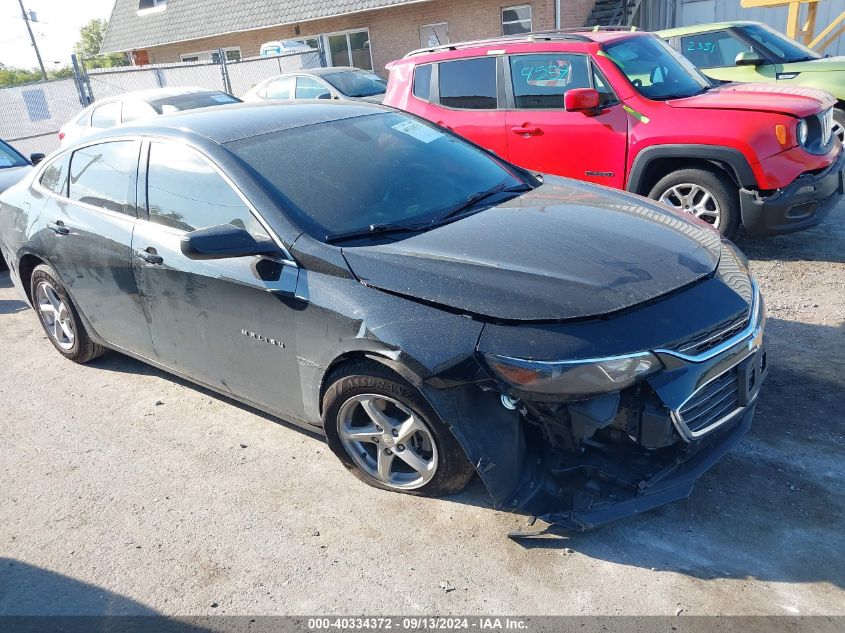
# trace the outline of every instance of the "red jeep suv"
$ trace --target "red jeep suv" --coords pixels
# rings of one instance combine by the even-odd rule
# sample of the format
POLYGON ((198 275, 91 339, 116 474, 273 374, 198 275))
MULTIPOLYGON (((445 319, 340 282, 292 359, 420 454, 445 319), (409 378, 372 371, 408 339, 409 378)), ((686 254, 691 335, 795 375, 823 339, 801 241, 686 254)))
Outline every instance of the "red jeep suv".
POLYGON ((679 210, 692 213, 729 237, 742 225, 749 235, 772 235, 800 230, 817 224, 842 196, 844 158, 841 145, 832 133, 834 99, 821 91, 761 84, 716 85, 656 36, 643 32, 599 30, 595 31, 537 33, 446 45, 414 52, 388 65, 390 76, 385 103, 415 113, 457 133, 513 163, 532 170, 590 181, 648 196, 679 210))

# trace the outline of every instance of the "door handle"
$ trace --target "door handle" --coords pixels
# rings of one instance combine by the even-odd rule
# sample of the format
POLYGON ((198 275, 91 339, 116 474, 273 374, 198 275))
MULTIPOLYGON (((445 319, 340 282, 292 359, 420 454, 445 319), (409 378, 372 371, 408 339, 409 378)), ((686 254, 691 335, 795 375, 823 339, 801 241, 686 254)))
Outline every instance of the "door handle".
POLYGON ((436 122, 437 125, 442 127, 448 130, 453 131, 453 128, 445 123, 446 122, 441 120, 436 122))
POLYGON ((136 256, 141 259, 150 264, 158 265, 163 263, 163 258, 157 254, 156 250, 152 247, 148 247, 147 249, 135 251, 136 256))
POLYGON ((59 220, 55 222, 47 224, 47 227, 52 231, 58 235, 67 235, 70 233, 70 229, 66 226, 63 221, 59 220))
POLYGON ((538 135, 542 133, 542 129, 538 127, 524 126, 514 126, 516 127, 511 127, 511 131, 516 134, 531 136, 538 135))

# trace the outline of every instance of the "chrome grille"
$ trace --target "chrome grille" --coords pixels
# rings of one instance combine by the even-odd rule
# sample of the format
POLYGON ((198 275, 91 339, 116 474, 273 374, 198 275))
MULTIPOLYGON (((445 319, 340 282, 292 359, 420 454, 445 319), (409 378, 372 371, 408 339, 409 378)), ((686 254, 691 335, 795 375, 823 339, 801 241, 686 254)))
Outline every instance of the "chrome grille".
POLYGON ((743 330, 749 323, 749 315, 746 310, 716 325, 683 338, 668 346, 667 349, 689 355, 694 356, 704 353, 724 342, 743 330))
POLYGON ((825 148, 830 141, 832 136, 834 119, 833 118, 833 111, 831 107, 828 110, 818 115, 820 121, 821 131, 821 146, 825 148))
POLYGON ((692 433, 697 433, 713 425, 740 408, 739 399, 739 370, 734 367, 700 389, 677 411, 681 420, 692 433))

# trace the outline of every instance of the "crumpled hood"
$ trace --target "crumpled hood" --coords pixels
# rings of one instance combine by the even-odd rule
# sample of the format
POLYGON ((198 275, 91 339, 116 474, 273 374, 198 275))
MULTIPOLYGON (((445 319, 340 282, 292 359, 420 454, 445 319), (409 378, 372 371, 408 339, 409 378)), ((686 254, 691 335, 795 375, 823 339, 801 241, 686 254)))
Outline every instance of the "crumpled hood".
POLYGON ((533 320, 554 321, 603 315, 657 298, 712 274, 718 263, 721 237, 708 226, 691 217, 682 216, 641 197, 547 175, 545 184, 512 200, 432 230, 388 244, 343 248, 343 253, 354 274, 367 285, 492 320, 513 321, 533 320))
POLYGON ((762 84, 730 84, 713 88, 700 95, 666 101, 669 106, 679 108, 692 108, 759 111, 772 112, 800 117, 804 117, 815 114, 835 105, 835 99, 830 95, 822 91, 809 88, 760 83, 762 84))

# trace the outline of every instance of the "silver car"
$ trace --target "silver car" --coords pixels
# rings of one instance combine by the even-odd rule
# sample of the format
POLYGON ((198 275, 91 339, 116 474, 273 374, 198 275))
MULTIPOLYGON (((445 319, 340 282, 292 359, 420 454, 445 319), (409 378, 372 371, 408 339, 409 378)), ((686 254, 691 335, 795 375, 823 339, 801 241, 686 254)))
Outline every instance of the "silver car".
POLYGON ((382 103, 387 87, 387 81, 373 72, 352 67, 331 67, 292 72, 272 77, 257 84, 241 97, 243 101, 286 100, 329 99, 364 101, 375 103, 382 103))

